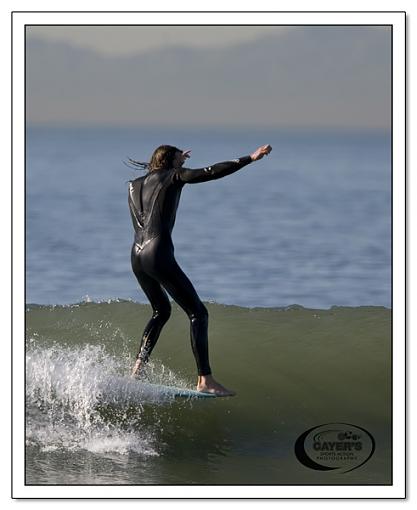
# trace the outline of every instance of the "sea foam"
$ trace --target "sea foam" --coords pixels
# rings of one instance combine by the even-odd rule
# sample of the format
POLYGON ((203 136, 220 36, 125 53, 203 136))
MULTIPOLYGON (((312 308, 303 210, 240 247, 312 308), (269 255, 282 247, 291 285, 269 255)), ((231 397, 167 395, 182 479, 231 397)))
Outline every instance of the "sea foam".
POLYGON ((168 405, 173 402, 173 397, 160 392, 148 382, 160 382, 162 378, 166 384, 186 386, 184 382, 173 373, 158 363, 151 363, 147 371, 147 382, 141 383, 129 376, 129 360, 109 355, 102 346, 67 347, 58 345, 47 347, 39 347, 32 341, 26 355, 26 437, 28 446, 38 445, 44 451, 85 449, 95 453, 115 452, 121 454, 132 452, 145 456, 158 454, 154 435, 141 426, 141 415, 145 405, 168 405))

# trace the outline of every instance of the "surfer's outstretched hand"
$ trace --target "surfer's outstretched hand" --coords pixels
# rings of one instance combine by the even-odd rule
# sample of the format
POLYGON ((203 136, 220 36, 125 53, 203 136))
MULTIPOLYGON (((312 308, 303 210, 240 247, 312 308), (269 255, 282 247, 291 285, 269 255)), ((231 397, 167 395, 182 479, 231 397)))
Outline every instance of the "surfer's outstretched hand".
POLYGON ((261 146, 254 152, 250 155, 252 161, 256 161, 264 157, 264 156, 269 154, 272 150, 272 149, 271 145, 267 144, 262 146, 261 146))

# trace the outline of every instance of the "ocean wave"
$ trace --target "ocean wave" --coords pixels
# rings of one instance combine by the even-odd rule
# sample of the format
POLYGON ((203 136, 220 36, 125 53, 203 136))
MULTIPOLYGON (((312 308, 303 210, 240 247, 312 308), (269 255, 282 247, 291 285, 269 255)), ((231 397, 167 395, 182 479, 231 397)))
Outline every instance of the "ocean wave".
POLYGON ((149 383, 156 383, 163 378, 165 384, 185 386, 184 382, 161 364, 151 363, 147 370, 147 382, 139 382, 129 376, 129 359, 117 358, 108 354, 102 346, 88 344, 81 347, 71 347, 55 344, 47 348, 38 346, 32 337, 27 344, 26 365, 27 446, 38 446, 44 451, 53 451, 59 449, 76 450, 83 449, 97 453, 113 452, 120 453, 136 452, 141 455, 158 455, 157 450, 153 444, 153 435, 141 428, 141 415, 144 404, 169 405, 172 401, 173 397, 158 390, 157 386, 149 383))
MULTIPOLYGON (((309 309, 298 306, 282 308, 248 308, 208 303, 210 362, 216 379, 237 392, 237 396, 230 399, 173 400, 144 386, 141 391, 130 375, 143 329, 151 314, 150 306, 126 301, 107 303, 85 303, 69 306, 29 306, 26 315, 26 351, 27 445, 44 451, 84 449, 95 455, 105 455, 109 452, 122 455, 133 454, 145 457, 165 454, 166 448, 193 456, 195 447, 222 455, 230 448, 241 449, 280 447, 281 441, 291 443, 293 435, 326 420, 337 422, 344 421, 388 433, 390 421, 390 373, 391 311, 383 307, 334 307, 328 310, 309 309)), ((148 382, 193 388, 196 381, 196 369, 189 338, 189 321, 181 309, 174 304, 170 320, 163 330, 148 365, 148 382)))

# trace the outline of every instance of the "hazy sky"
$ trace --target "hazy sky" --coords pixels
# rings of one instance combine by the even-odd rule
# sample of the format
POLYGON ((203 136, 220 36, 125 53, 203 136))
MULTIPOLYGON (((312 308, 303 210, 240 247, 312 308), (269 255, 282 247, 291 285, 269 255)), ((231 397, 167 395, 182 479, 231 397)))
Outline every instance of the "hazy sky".
POLYGON ((142 26, 108 27, 33 26, 27 28, 27 121, 37 123, 123 125, 188 126, 231 127, 236 126, 309 128, 386 129, 390 128, 391 93, 390 76, 390 28, 364 26, 348 27, 304 26, 285 27, 201 26, 162 27, 142 26))
POLYGON ((135 55, 155 49, 174 45, 195 48, 218 48, 224 46, 237 45, 243 42, 254 40, 269 34, 279 35, 285 33, 290 28, 282 27, 263 27, 251 26, 247 27, 231 26, 220 27, 182 26, 127 26, 123 27, 113 26, 90 26, 86 27, 72 26, 40 26, 30 28, 30 34, 51 42, 59 41, 68 43, 74 46, 94 50, 105 56, 124 56, 135 55))

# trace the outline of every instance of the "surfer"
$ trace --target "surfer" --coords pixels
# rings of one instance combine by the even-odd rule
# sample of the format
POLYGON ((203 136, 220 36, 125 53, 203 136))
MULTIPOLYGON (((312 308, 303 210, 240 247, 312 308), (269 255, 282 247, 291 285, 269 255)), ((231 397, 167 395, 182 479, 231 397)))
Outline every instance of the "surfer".
POLYGON ((200 183, 224 177, 269 154, 272 149, 270 145, 262 145, 250 155, 198 169, 183 168, 183 164, 190 156, 191 150, 183 151, 170 145, 162 145, 155 150, 149 163, 141 163, 130 159, 131 166, 148 169, 147 174, 129 182, 128 202, 135 233, 135 237, 131 252, 131 262, 133 271, 140 285, 151 304, 153 313, 143 333, 132 376, 138 376, 142 366, 147 362, 163 327, 170 317, 171 307, 167 292, 189 316, 191 343, 198 370, 197 391, 214 393, 218 396, 231 396, 236 393, 221 385, 213 378, 208 355, 208 313, 190 281, 176 262, 174 255, 174 248, 171 236, 181 193, 183 186, 188 183, 200 183))

